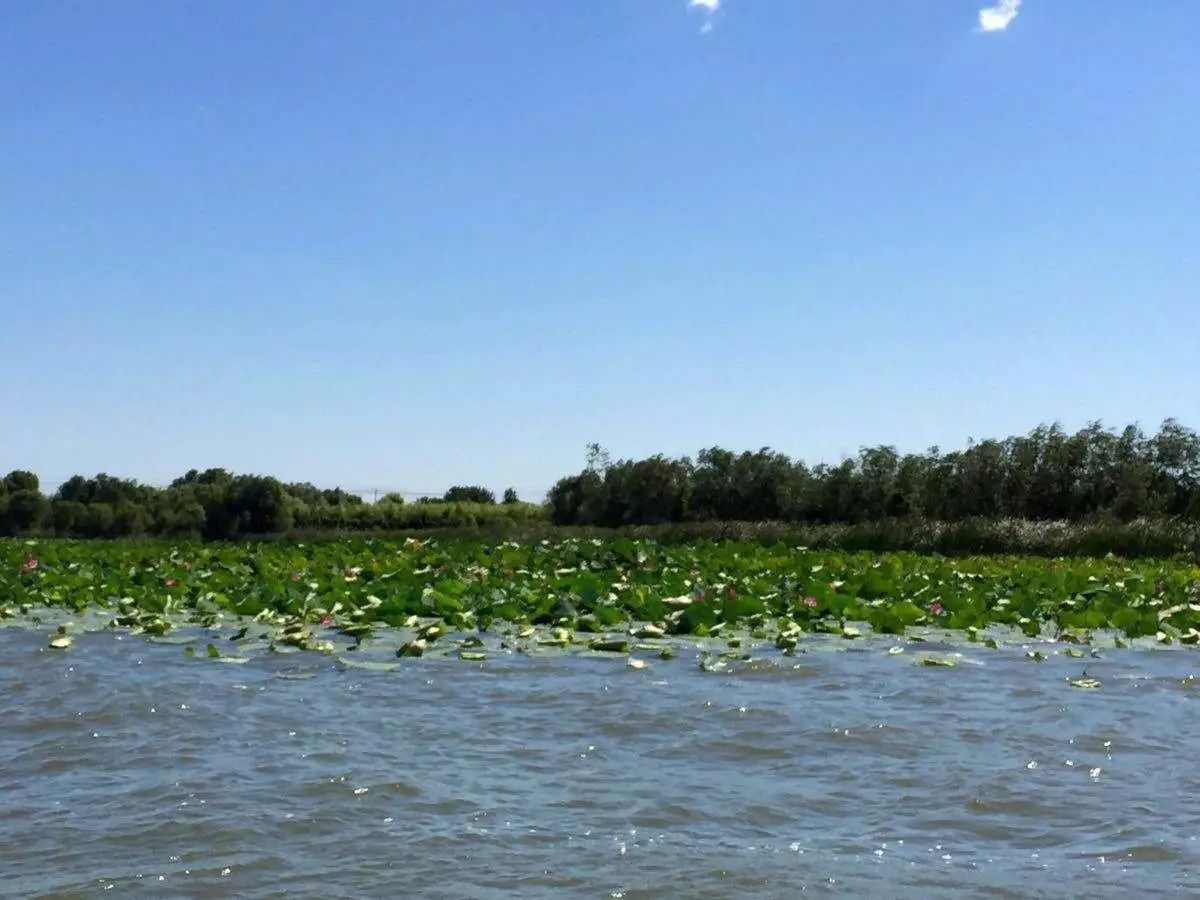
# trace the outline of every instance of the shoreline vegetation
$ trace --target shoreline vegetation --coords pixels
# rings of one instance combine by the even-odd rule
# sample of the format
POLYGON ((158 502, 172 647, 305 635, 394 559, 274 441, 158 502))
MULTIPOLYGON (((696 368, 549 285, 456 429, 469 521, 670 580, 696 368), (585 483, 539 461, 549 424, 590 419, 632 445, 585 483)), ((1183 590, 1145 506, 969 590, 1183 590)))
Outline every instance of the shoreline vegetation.
POLYGON ((952 559, 932 554, 849 552, 730 541, 672 544, 618 537, 488 542, 470 538, 348 539, 334 543, 153 541, 0 540, 0 623, 54 628, 48 648, 63 651, 86 631, 116 629, 187 644, 207 640, 206 655, 245 662, 248 652, 306 650, 349 655, 347 665, 374 657, 456 656, 480 662, 490 654, 580 652, 631 657, 652 653, 669 659, 682 645, 705 652, 700 665, 802 652, 832 638, 851 641, 876 635, 900 635, 908 644, 964 641, 994 649, 1036 642, 1110 647, 1200 643, 1200 568, 1190 561, 981 556, 952 559))
POLYGON ((1101 557, 1110 555, 1131 559, 1194 558, 1200 535, 1200 523, 1180 518, 1082 522, 976 519, 948 522, 896 519, 859 523, 812 524, 779 522, 713 521, 615 527, 558 525, 544 521, 488 523, 378 532, 369 531, 305 529, 278 535, 255 536, 252 540, 328 542, 359 538, 397 541, 434 537, 442 539, 468 538, 525 542, 594 539, 608 541, 620 538, 648 540, 667 545, 704 541, 749 543, 827 550, 936 554, 948 557, 999 555, 1054 557, 1101 557))
POLYGON ((1071 435, 1058 426, 1042 426, 1021 437, 973 442, 963 451, 900 454, 890 446, 869 447, 835 465, 809 465, 770 450, 736 453, 716 447, 700 451, 695 459, 662 456, 613 461, 601 447, 591 444, 583 471, 558 480, 542 503, 522 502, 510 488, 498 503, 491 491, 477 486, 454 486, 442 496, 413 500, 391 493, 370 504, 352 492, 215 469, 190 471, 162 489, 107 475, 71 477, 46 497, 35 474, 17 469, 0 480, 0 536, 233 540, 252 538, 338 539, 355 534, 402 536, 421 533, 563 538, 575 535, 626 536, 672 542, 706 539, 741 540, 854 550, 907 550, 952 555, 1006 552, 1055 556, 1116 554, 1131 557, 1171 556, 1195 550, 1200 519, 1200 435, 1169 419, 1151 436, 1132 425, 1117 432, 1096 422, 1071 435))

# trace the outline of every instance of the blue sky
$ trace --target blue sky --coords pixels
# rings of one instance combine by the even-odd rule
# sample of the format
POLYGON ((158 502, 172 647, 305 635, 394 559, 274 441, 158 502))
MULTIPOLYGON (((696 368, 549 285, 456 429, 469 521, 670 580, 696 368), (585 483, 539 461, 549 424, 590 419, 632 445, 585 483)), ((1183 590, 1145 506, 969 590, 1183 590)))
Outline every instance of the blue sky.
POLYGON ((981 30, 980 0, 721 0, 545 0, 112 2, 12 1, 0 7, 0 390, 10 417, 0 433, 0 468, 32 467, 48 482, 98 470, 160 483, 189 468, 216 465, 332 485, 430 491, 464 480, 537 493, 582 464, 585 443, 599 440, 617 457, 768 445, 812 461, 833 461, 871 442, 915 449, 1025 431, 1043 420, 1157 423, 1168 414, 1200 426, 1200 53, 1200 5, 1189 1, 1031 0, 999 7, 981 30))

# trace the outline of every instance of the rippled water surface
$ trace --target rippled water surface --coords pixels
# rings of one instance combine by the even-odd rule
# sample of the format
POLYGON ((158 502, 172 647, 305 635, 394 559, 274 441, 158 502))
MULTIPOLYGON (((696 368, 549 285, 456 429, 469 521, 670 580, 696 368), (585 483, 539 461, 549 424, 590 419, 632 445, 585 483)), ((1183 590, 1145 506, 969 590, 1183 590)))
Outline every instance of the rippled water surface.
POLYGON ((1026 659, 1023 650, 970 649, 955 668, 922 668, 874 643, 842 652, 809 652, 716 673, 701 673, 690 654, 634 672, 617 659, 579 657, 404 661, 397 671, 350 669, 317 654, 266 655, 239 666, 183 657, 181 647, 113 633, 82 634, 68 653, 46 650, 46 632, 0 628, 0 895, 154 894, 163 896, 788 897, 801 893, 889 896, 1147 896, 1200 891, 1200 704, 1196 651, 1107 650, 1103 659, 1026 659), (1068 686, 1084 665, 1103 687, 1088 691, 1068 686))

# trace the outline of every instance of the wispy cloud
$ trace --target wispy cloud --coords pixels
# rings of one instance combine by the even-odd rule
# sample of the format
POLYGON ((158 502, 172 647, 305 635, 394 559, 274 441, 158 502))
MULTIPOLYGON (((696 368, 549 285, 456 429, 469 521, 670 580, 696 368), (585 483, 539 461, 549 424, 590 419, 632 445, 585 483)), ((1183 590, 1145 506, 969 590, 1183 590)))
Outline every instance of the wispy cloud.
POLYGON ((688 0, 688 10, 699 10, 704 15, 704 21, 701 27, 701 33, 708 33, 713 29, 715 17, 720 8, 722 0, 688 0))
POLYGON ((1004 31, 1018 15, 1022 0, 998 0, 994 6, 982 9, 978 12, 979 27, 982 32, 991 32, 1004 31))

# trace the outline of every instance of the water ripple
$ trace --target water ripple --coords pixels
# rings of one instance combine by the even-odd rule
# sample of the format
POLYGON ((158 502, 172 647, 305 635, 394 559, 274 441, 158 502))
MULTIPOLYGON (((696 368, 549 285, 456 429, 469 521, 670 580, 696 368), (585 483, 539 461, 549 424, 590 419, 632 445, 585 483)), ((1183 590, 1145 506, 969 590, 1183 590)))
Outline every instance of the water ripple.
POLYGON ((1065 661, 1031 664, 1022 653, 979 655, 986 665, 929 670, 878 652, 816 653, 702 673, 691 660, 655 664, 652 678, 632 677, 605 659, 501 657, 471 668, 451 661, 405 661, 389 673, 350 669, 322 657, 259 657, 236 667, 184 659, 178 646, 104 634, 87 635, 68 655, 46 653, 37 633, 0 628, 0 864, 7 894, 313 895, 435 895, 441 897, 791 897, 797 894, 1030 896, 1127 895, 1198 892, 1198 820, 1190 803, 1200 787, 1190 748, 1198 745, 1192 654, 1115 651, 1088 664, 1104 686, 1094 693, 1070 689, 1065 661))

